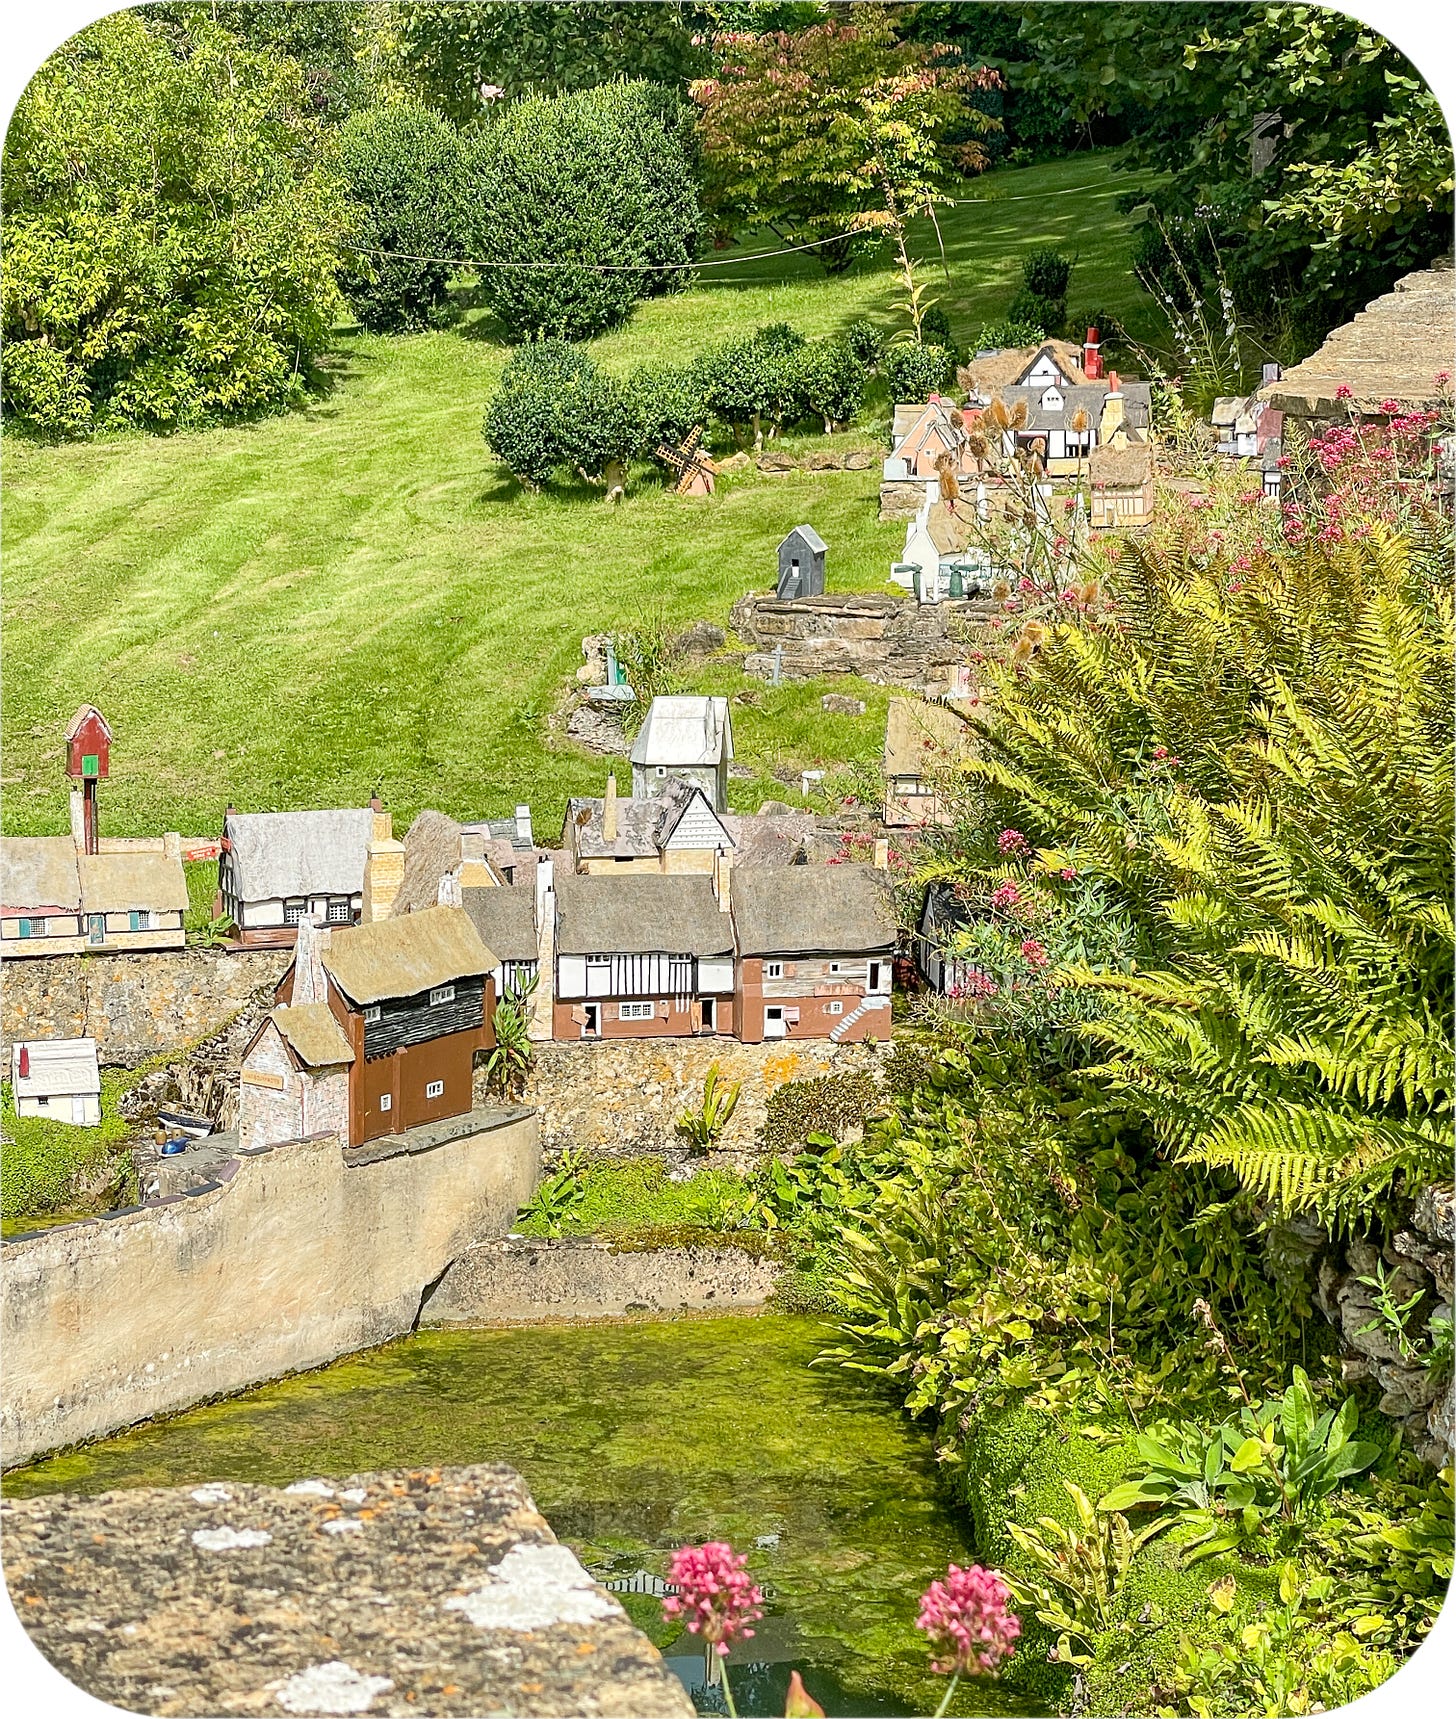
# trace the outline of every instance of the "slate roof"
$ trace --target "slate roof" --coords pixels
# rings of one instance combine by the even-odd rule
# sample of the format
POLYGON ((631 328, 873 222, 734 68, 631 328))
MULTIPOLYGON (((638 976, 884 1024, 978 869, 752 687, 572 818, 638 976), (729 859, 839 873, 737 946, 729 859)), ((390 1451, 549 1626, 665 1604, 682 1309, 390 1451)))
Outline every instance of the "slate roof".
POLYGON ((506 885, 495 887, 471 887, 461 891, 464 909, 487 948, 501 961, 536 961, 539 953, 535 916, 535 892, 532 886, 506 885))
POLYGON ((816 835, 817 821, 813 814, 802 812, 787 813, 723 814, 720 819, 734 843, 733 876, 737 877, 744 868, 768 868, 806 863, 816 835))
POLYGON ((972 730, 954 710, 941 703, 907 698, 892 698, 888 705, 884 762, 885 775, 925 775, 928 767, 942 765, 952 756, 967 750, 972 742, 972 730))
MULTIPOLYGON (((1056 429, 1068 429, 1078 408, 1087 411, 1091 431, 1098 428, 1103 406, 1108 394, 1108 386, 1105 380, 1059 388, 1064 404, 1062 410, 1043 410, 1041 400, 1049 385, 1011 386, 998 390, 1008 411, 1024 400, 1027 412, 1026 424, 1017 432, 1023 437, 1056 429)), ((1122 380, 1121 387, 1124 403, 1124 421, 1129 429, 1146 429, 1151 421, 1151 384, 1122 380)))
POLYGON ((730 954, 734 943, 730 916, 721 910, 708 878, 691 875, 610 875, 562 877, 557 884, 557 948, 561 955, 683 953, 705 958, 730 954))
POLYGON ((12 1078, 15 1098, 27 1098, 99 1093, 100 1083, 96 1040, 88 1037, 32 1041, 16 1041, 12 1050, 12 1078), (22 1042, 29 1053, 29 1075, 22 1076, 19 1071, 22 1042))
POLYGON ((156 852, 124 852, 77 856, 84 912, 115 912, 138 909, 166 912, 187 910, 189 900, 186 879, 181 860, 156 852))
POLYGON ((568 846, 571 832, 574 828, 576 848, 582 858, 641 858, 657 856, 694 799, 701 799, 712 817, 721 825, 723 821, 699 787, 686 781, 672 780, 660 795, 651 797, 619 796, 616 801, 617 837, 609 844, 602 835, 604 799, 600 797, 574 797, 568 802, 563 839, 568 846))
POLYGON ((81 898, 77 850, 72 836, 58 837, 0 837, 0 900, 7 911, 51 907, 73 912, 79 910, 81 898))
POLYGON ((655 696, 631 750, 630 761, 635 765, 685 767, 711 765, 733 758, 731 721, 726 697, 676 696, 655 696))
POLYGON ((338 1021, 326 1004, 312 1003, 274 1008, 268 1016, 300 1061, 307 1067, 327 1067, 354 1062, 354 1051, 338 1021))
POLYGON ((1151 466, 1151 444, 1131 442, 1124 449, 1100 445, 1092 450, 1088 464, 1090 483, 1094 488, 1111 487, 1141 487, 1147 479, 1151 466))
POLYGON ((231 812, 225 820, 224 835, 230 839, 233 885, 242 901, 258 901, 311 895, 348 894, 362 892, 367 848, 373 832, 373 813, 368 809, 312 810, 254 814, 231 812))
POLYGON ((865 865, 844 865, 832 869, 808 866, 735 874, 732 887, 732 913, 739 955, 792 954, 857 954, 892 950, 898 934, 884 873, 865 865))
POLYGON ((968 906, 958 898, 952 885, 944 881, 931 883, 928 888, 920 922, 920 932, 933 941, 938 941, 952 933, 969 928, 976 919, 968 906))
POLYGON ((801 539, 809 550, 815 554, 827 552, 827 545, 811 525, 804 524, 796 527, 780 542, 780 550, 795 537, 801 539))
POLYGON ((1437 371, 1450 370, 1453 346, 1456 342, 1456 276, 1447 260, 1441 266, 1409 274, 1398 281, 1392 291, 1370 302, 1353 320, 1335 329, 1316 352, 1258 390, 1258 397, 1285 411, 1301 417, 1345 418, 1347 403, 1336 399, 1335 390, 1344 383, 1354 391, 1350 404, 1365 415, 1378 416, 1383 399, 1397 400, 1403 409, 1439 407, 1442 398, 1434 379, 1437 371))
POLYGON ((351 1001, 363 1005, 389 998, 410 997, 453 980, 487 974, 499 964, 463 908, 437 906, 407 915, 347 928, 333 928, 320 956, 327 972, 351 1001))

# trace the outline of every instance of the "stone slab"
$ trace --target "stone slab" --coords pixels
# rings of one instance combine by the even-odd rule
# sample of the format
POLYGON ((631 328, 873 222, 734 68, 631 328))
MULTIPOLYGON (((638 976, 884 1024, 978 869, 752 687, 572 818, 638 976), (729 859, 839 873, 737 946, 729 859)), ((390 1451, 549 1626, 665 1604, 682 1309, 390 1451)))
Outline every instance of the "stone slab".
POLYGON ((493 1714, 688 1719, 693 1705, 648 1640, 553 1535, 516 1472, 502 1464, 376 1473, 278 1488, 229 1483, 110 1493, 86 1499, 60 1495, 3 1503, 5 1575, 17 1614, 41 1653, 78 1687, 121 1708, 161 1716, 358 1714, 400 1716, 493 1714))

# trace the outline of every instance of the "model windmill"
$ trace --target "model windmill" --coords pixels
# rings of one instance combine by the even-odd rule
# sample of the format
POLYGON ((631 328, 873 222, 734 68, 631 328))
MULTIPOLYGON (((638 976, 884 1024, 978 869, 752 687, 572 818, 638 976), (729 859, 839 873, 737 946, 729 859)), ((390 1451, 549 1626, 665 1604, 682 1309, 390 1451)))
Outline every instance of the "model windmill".
POLYGON ((657 447, 656 456, 676 474, 674 492, 681 495, 711 495, 714 491, 714 474, 712 462, 702 450, 704 431, 703 426, 695 426, 675 450, 664 443, 657 447))

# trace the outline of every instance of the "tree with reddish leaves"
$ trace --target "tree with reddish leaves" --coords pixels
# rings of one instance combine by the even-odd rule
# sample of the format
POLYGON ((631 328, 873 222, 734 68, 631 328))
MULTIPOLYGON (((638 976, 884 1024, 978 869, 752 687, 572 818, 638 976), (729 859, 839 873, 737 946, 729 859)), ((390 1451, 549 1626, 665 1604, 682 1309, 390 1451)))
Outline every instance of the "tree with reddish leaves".
POLYGON ((969 105, 970 92, 997 87, 999 73, 965 65, 952 49, 897 40, 882 6, 854 6, 848 24, 829 21, 799 33, 725 34, 715 38, 716 75, 693 82, 709 205, 729 224, 767 226, 791 242, 823 241, 816 250, 828 273, 841 272, 858 253, 887 237, 903 252, 905 223, 948 201, 951 180, 984 170, 989 158, 977 138, 999 127, 999 121, 969 105))

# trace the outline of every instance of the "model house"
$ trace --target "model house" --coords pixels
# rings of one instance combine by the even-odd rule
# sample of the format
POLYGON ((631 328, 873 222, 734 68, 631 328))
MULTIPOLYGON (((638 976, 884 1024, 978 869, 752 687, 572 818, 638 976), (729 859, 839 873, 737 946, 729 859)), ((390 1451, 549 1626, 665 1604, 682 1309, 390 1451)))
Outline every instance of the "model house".
POLYGON ((884 755, 885 795, 882 817, 889 828, 916 828, 948 822, 952 813, 942 796, 946 779, 969 749, 972 734, 963 718, 946 704, 909 698, 896 698, 889 700, 884 755))
POLYGON ((954 401, 934 393, 924 404, 896 404, 892 428, 892 452, 884 463, 882 475, 887 482, 934 478, 943 468, 942 462, 948 460, 958 476, 973 476, 977 465, 968 448, 965 417, 954 401))
MULTIPOLYGON (((1253 464, 1259 473, 1261 490, 1266 499, 1277 500, 1281 491, 1284 424, 1284 412, 1271 404, 1259 394, 1243 397, 1221 397, 1215 401, 1211 421, 1217 437, 1216 450, 1219 454, 1253 464)), ((1282 369, 1276 362, 1264 366, 1263 389, 1273 388, 1282 379, 1282 369)))
POLYGON ((1001 572, 986 545, 975 541, 975 523, 989 518, 986 482, 978 481, 976 489, 953 510, 941 498, 938 479, 925 484, 925 497, 906 530, 906 541, 900 559, 892 564, 889 578, 912 592, 920 603, 932 603, 989 595, 996 578, 1001 572))
POLYGON ((1151 521, 1154 509, 1154 464, 1152 447, 1147 441, 1120 446, 1102 446, 1094 450, 1089 462, 1090 524, 1093 529, 1147 525, 1151 521))
POLYGON ((256 1148, 331 1131, 350 1144, 350 1073, 356 1054, 343 1025, 326 1003, 316 1002, 274 1008, 263 1021, 244 1052, 240 1074, 238 1134, 241 1148, 256 1148))
POLYGON ((0 837, 0 954, 7 958, 86 953, 121 953, 184 948, 188 891, 176 834, 153 839, 101 841, 101 852, 86 854, 71 837, 0 837))
POLYGON ((347 926, 388 911, 403 875, 403 846, 394 842, 390 815, 377 805, 359 809, 313 810, 248 814, 227 809, 220 847, 216 912, 230 918, 243 945, 292 946, 299 922, 310 913, 329 925, 347 926), (372 847, 375 851, 372 913, 364 913, 365 881, 372 847))
POLYGON ((802 867, 741 873, 734 880, 733 918, 738 964, 735 1010, 738 1035, 745 1043, 784 1038, 826 1038, 836 1042, 858 1042, 872 1036, 883 1041, 891 1036, 892 961, 897 934, 884 873, 866 865, 846 865, 834 868, 802 867))
POLYGON ((462 905, 485 946, 497 959, 490 975, 497 1000, 514 995, 523 995, 538 978, 540 960, 536 891, 531 884, 517 884, 498 887, 468 887, 462 891, 462 905))
MULTIPOLYGON (((501 963, 482 941, 464 908, 440 907, 354 926, 331 927, 306 914, 297 924, 295 958, 277 989, 276 1002, 289 1008, 323 1004, 340 1028, 351 1053, 347 1080, 348 1144, 353 1145, 466 1113, 472 1108, 472 1075, 475 1053, 492 1045, 493 986, 490 975, 501 963)), ((312 1067, 333 1070, 338 1063, 315 1063, 312 1067)), ((291 1054, 304 1055, 290 1039, 291 1054)))
POLYGON ((701 788, 714 810, 721 812, 727 808, 728 767, 733 757, 731 722, 727 698, 703 696, 660 696, 653 699, 630 752, 633 799, 646 799, 662 793, 670 779, 684 780, 701 788))
POLYGON ((36 1117, 90 1128, 101 1124, 100 1081, 96 1041, 88 1037, 16 1042, 12 1048, 11 1082, 15 1114, 20 1117, 36 1117))
POLYGON ((734 946, 732 921, 708 878, 699 876, 591 875, 562 877, 556 882, 554 925, 555 966, 553 1036, 560 1040, 733 1034, 734 946))
POLYGON ((701 786, 682 777, 668 780, 660 794, 647 798, 617 796, 615 775, 608 776, 604 797, 575 797, 568 802, 560 845, 578 874, 629 873, 718 873, 724 856, 732 853, 735 844, 724 821, 701 786))
POLYGON ((1105 379, 1076 384, 1037 380, 1000 390, 1000 398, 1009 412, 1024 406, 1022 421, 1002 433, 1002 454, 1008 457, 1017 453, 1038 453, 1049 476, 1080 476, 1094 448, 1123 441, 1147 441, 1151 424, 1151 389, 1148 383, 1125 381, 1113 370, 1105 379))
POLYGON ((938 881, 928 888, 915 939, 915 964, 932 989, 944 996, 958 998, 978 980, 989 981, 989 975, 975 963, 954 953, 956 938, 972 924, 971 910, 957 897, 953 884, 938 881))
POLYGON ((817 532, 809 525, 801 525, 793 530, 778 546, 777 597, 787 599, 823 595, 825 590, 825 561, 827 546, 817 532))
POLYGON ((1047 340, 1036 346, 980 351, 956 374, 969 406, 984 406, 1008 387, 1053 383, 1062 386, 1073 386, 1102 379, 1103 363, 1097 328, 1089 328, 1082 346, 1060 339, 1047 340))

